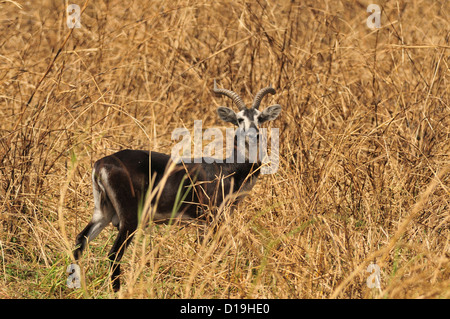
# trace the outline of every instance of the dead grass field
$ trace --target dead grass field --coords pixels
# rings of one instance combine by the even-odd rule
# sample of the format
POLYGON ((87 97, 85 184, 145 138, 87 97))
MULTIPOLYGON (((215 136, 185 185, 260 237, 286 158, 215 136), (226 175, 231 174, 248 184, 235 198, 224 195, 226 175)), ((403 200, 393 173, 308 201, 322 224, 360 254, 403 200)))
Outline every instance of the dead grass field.
MULTIPOLYGON (((366 26, 368 1, 128 1, 89 1, 81 17, 81 28, 70 30, 66 24, 66 1, 0 1, 0 298, 450 298, 450 101, 449 97, 450 1, 381 1, 381 28, 373 31, 366 26), (82 289, 66 288, 66 271, 77 234, 92 215, 91 169, 95 160, 124 148, 147 149, 171 153, 171 131, 178 127, 192 128, 195 120, 203 120, 203 127, 228 127, 215 115, 217 106, 231 103, 212 94, 213 79, 251 101, 255 92, 271 83, 278 93, 265 99, 262 107, 279 102, 284 112, 270 126, 280 128, 280 167, 276 174, 263 176, 246 199, 207 244, 197 242, 197 227, 153 226, 143 229, 123 258, 123 288, 115 295, 109 285, 107 255, 117 232, 111 225, 92 243, 80 263, 84 272, 82 289), (368 288, 366 269, 371 262, 380 266, 381 288, 368 288)), ((83 6, 84 1, 68 1, 83 6)))

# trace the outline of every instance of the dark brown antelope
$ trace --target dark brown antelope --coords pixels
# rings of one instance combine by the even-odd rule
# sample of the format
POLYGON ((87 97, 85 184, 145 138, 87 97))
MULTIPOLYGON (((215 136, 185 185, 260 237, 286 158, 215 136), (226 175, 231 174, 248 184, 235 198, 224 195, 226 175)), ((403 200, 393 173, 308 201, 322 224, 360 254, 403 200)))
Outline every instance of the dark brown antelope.
POLYGON ((253 187, 260 172, 261 161, 250 162, 249 158, 247 133, 258 134, 260 124, 277 118, 281 111, 281 106, 277 104, 267 108, 262 112, 258 110, 262 98, 269 93, 274 95, 275 91, 272 87, 266 87, 257 93, 251 108, 247 108, 242 99, 234 92, 224 89, 219 89, 214 81, 213 93, 230 97, 239 110, 236 114, 231 108, 220 106, 217 111, 220 118, 237 126, 236 134, 234 138, 234 150, 231 157, 220 162, 205 158, 198 162, 194 160, 189 163, 182 162, 174 164, 169 155, 141 150, 123 150, 99 160, 94 164, 92 176, 93 183, 94 211, 91 221, 77 236, 74 254, 75 261, 79 259, 87 243, 92 240, 111 222, 118 229, 119 233, 108 255, 111 264, 112 274, 111 278, 113 289, 117 292, 120 288, 120 261, 126 247, 131 241, 139 220, 139 210, 149 193, 159 186, 160 196, 151 197, 152 211, 150 219, 156 222, 169 222, 175 219, 194 219, 204 217, 206 208, 219 207, 229 200, 230 204, 235 204, 253 187), (245 139, 244 161, 239 161, 238 132, 244 133, 245 139))

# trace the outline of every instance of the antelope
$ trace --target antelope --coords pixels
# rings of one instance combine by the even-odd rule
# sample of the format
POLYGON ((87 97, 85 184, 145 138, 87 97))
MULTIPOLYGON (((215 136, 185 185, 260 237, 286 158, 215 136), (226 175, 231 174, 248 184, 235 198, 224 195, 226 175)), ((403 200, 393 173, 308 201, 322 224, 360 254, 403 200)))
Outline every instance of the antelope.
POLYGON ((153 151, 137 150, 123 150, 95 161, 92 174, 94 209, 93 215, 89 223, 76 237, 76 247, 73 253, 75 261, 79 260, 88 242, 92 241, 110 222, 118 229, 118 235, 108 255, 110 263, 112 288, 117 292, 120 288, 120 262, 126 247, 130 244, 139 222, 139 209, 147 194, 163 183, 159 198, 152 198, 151 204, 154 213, 150 217, 153 222, 167 223, 175 219, 188 220, 203 218, 205 207, 220 207, 229 197, 232 205, 240 201, 244 195, 252 189, 260 173, 261 159, 252 163, 248 159, 248 141, 245 142, 245 161, 237 162, 237 132, 258 134, 260 124, 276 119, 281 111, 281 106, 277 104, 270 106, 261 112, 259 108, 262 98, 268 94, 275 94, 275 90, 270 86, 262 89, 255 95, 252 107, 247 108, 240 96, 231 90, 218 88, 215 80, 213 91, 217 96, 223 95, 230 98, 239 110, 236 114, 231 108, 223 106, 218 107, 217 111, 219 118, 238 127, 234 139, 234 150, 230 158, 220 162, 207 160, 173 163, 169 155, 153 151), (183 189, 182 201, 177 205, 176 200, 180 198, 180 189, 183 189), (227 197, 226 193, 240 196, 227 197), (170 164, 175 168, 168 171, 170 164))

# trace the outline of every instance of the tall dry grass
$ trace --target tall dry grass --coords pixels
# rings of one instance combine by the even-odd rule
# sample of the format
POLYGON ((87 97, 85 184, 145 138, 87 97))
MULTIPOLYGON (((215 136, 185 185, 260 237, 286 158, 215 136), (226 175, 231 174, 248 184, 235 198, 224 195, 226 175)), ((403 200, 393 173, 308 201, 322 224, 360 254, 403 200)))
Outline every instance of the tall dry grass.
MULTIPOLYGON (((150 1, 89 1, 82 15, 80 29, 67 29, 64 1, 0 1, 0 298, 154 297, 163 298, 450 298, 449 210, 450 194, 449 11, 449 1, 382 1, 381 28, 373 31, 366 26, 368 1, 150 1), (123 259, 123 289, 116 296, 109 287, 107 253, 117 232, 110 226, 92 243, 81 261, 83 272, 83 289, 72 290, 66 287, 66 270, 76 235, 92 216, 91 169, 95 160, 120 149, 133 148, 171 152, 171 131, 177 127, 192 128, 194 120, 203 120, 203 127, 226 127, 216 116, 215 107, 230 102, 214 97, 211 91, 214 78, 224 87, 237 91, 249 102, 257 90, 271 83, 278 91, 262 103, 279 103, 284 107, 281 117, 269 125, 280 128, 280 167, 276 174, 263 176, 245 201, 203 244, 197 240, 197 227, 154 226, 142 229, 123 259), (367 288, 368 264, 376 263, 381 269, 381 288, 367 288)), ((70 1, 83 7, 85 1, 70 1)))

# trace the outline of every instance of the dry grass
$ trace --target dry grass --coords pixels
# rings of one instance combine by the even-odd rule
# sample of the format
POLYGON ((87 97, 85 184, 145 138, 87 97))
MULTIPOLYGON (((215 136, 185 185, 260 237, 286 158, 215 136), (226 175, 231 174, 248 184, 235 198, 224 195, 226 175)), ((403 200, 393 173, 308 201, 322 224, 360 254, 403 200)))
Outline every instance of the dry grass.
POLYGON ((276 175, 264 176, 232 217, 228 218, 206 244, 196 242, 197 228, 155 226, 144 229, 123 258, 124 285, 118 297, 193 298, 450 298, 450 178, 449 21, 449 1, 382 1, 381 29, 373 31, 366 26, 368 1, 262 1, 247 2, 201 1, 89 1, 81 19, 82 28, 71 31, 66 26, 64 1, 0 1, 0 287, 0 298, 115 298, 109 286, 106 255, 117 232, 110 226, 91 244, 81 263, 86 276, 81 290, 66 288, 66 271, 75 237, 89 220, 93 209, 90 175, 93 161, 124 147, 171 152, 171 131, 178 126, 192 128, 194 120, 203 120, 203 127, 226 127, 216 116, 216 107, 228 100, 215 98, 211 92, 214 77, 223 87, 235 90, 249 102, 257 90, 271 82, 278 92, 262 103, 281 103, 284 112, 271 126, 280 128, 280 167, 276 175), (366 267, 373 261, 381 268, 381 289, 368 289, 366 267))

